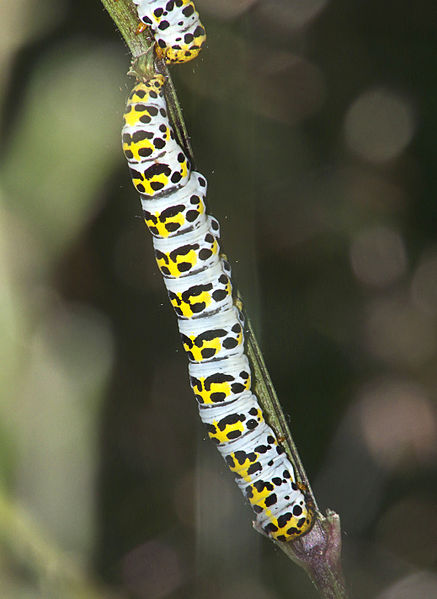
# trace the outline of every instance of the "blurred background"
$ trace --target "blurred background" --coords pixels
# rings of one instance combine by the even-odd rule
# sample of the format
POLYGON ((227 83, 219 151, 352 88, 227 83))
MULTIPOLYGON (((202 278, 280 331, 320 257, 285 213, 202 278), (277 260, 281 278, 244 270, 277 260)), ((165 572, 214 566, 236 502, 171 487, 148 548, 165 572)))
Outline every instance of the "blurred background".
MULTIPOLYGON (((197 0, 208 35, 208 46, 197 61, 172 69, 200 171, 209 179, 209 209, 221 221, 223 245, 257 331, 269 368, 321 507, 338 511, 344 529, 344 568, 354 598, 400 599, 437 597, 437 415, 437 220, 435 156, 437 107, 437 27, 435 3, 366 0, 197 0)), ((175 320, 153 260, 151 244, 119 145, 123 107, 130 87, 128 51, 99 1, 15 0, 0 7, 1 152, 0 179, 0 596, 9 598, 260 599, 317 599, 305 575, 251 528, 251 513, 200 424, 189 388, 175 320)))

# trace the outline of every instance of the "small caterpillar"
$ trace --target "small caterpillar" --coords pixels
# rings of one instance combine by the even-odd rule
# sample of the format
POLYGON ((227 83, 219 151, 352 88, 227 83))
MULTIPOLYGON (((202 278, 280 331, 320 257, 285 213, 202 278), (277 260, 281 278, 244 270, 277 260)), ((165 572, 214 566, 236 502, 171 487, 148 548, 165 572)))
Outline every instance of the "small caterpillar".
POLYGON ((182 63, 187 62, 197 57, 206 39, 205 30, 200 21, 199 16, 191 0, 132 0, 137 7, 138 16, 143 25, 150 27, 154 35, 158 47, 167 63, 182 63))
POLYGON ((158 74, 136 85, 129 96, 126 109, 122 134, 122 146, 131 171, 133 183, 140 195, 145 223, 152 235, 156 261, 164 279, 170 302, 176 314, 183 347, 189 360, 189 381, 197 401, 200 415, 209 435, 235 477, 237 484, 249 502, 256 516, 256 527, 277 541, 289 541, 307 532, 312 527, 314 511, 306 496, 304 487, 296 482, 294 468, 272 429, 266 422, 257 398, 251 391, 251 370, 244 349, 244 319, 232 296, 231 271, 228 263, 220 253, 218 221, 206 213, 205 201, 207 182, 201 174, 192 170, 188 159, 179 145, 169 122, 163 90, 165 79, 163 75, 158 74))

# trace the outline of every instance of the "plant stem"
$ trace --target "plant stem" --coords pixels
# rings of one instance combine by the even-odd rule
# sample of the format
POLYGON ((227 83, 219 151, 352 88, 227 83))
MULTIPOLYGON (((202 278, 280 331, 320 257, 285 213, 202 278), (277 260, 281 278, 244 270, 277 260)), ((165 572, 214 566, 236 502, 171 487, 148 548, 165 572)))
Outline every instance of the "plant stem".
POLYGON ((103 4, 119 30, 131 53, 134 59, 145 53, 153 42, 151 36, 147 33, 139 35, 136 34, 138 23, 138 18, 136 10, 131 0, 102 0, 103 4))
MULTIPOLYGON (((320 511, 290 432, 283 412, 272 383, 253 329, 246 314, 246 329, 247 351, 254 374, 254 390, 266 415, 266 419, 281 440, 295 468, 298 480, 305 486, 307 495, 314 508, 314 524, 310 531, 296 540, 288 543, 274 542, 290 559, 305 570, 316 587, 322 599, 348 599, 341 567, 341 533, 339 516, 330 510, 325 517, 320 511)), ((147 52, 154 40, 149 33, 136 35, 138 20, 136 10, 130 0, 102 0, 103 4, 120 31, 131 52, 133 60, 147 52)), ((166 97, 170 99, 169 106, 170 116, 180 143, 186 150, 193 163, 193 157, 179 102, 166 65, 160 60, 157 67, 167 77, 168 85, 166 97)), ((238 293, 238 302, 242 304, 242 298, 238 293)))
MULTIPOLYGON (((305 570, 323 599, 348 599, 341 564, 341 536, 340 517, 334 512, 329 509, 326 516, 321 513, 290 431, 268 371, 264 359, 249 318, 245 313, 246 326, 247 351, 253 371, 254 391, 259 400, 268 421, 280 439, 295 468, 299 481, 306 486, 306 495, 314 507, 314 524, 309 532, 295 540, 287 543, 279 542, 274 542, 290 559, 305 570)), ((242 303, 241 294, 237 296, 242 303)))

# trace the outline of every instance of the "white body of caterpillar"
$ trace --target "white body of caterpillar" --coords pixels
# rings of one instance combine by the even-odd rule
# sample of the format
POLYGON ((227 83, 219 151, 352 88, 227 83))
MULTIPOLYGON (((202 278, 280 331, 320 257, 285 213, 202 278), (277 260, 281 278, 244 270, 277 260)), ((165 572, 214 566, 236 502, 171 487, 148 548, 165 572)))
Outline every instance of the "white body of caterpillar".
POLYGON ((214 442, 256 515, 256 527, 277 541, 289 541, 307 532, 313 523, 313 510, 306 498, 305 489, 297 483, 294 468, 272 429, 266 422, 256 396, 251 392, 251 373, 244 347, 243 319, 233 300, 229 264, 220 256, 218 222, 205 211, 206 179, 191 169, 189 161, 178 144, 168 120, 163 88, 166 79, 161 75, 157 75, 144 83, 138 83, 130 94, 126 110, 122 135, 123 148, 131 170, 134 185, 140 193, 145 221, 152 235, 157 264, 164 278, 170 301, 176 313, 183 346, 189 361, 190 383, 199 406, 200 417, 207 427, 208 435, 214 442))
POLYGON ((137 7, 138 16, 141 22, 152 30, 159 49, 167 63, 181 63, 189 61, 197 57, 206 39, 205 30, 200 21, 199 16, 191 0, 132 0, 137 7))

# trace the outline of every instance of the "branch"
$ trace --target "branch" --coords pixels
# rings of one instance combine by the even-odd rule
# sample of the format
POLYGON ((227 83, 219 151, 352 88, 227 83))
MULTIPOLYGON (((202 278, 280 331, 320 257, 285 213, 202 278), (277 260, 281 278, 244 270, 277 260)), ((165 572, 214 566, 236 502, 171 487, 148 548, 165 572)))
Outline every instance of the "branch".
MULTIPOLYGON (((246 314, 246 324, 247 351, 254 373, 254 390, 267 417, 266 419, 281 440, 295 468, 299 482, 305 486, 307 496, 314 507, 314 523, 312 529, 304 535, 291 542, 274 542, 282 551, 294 562, 305 570, 316 587, 322 599, 347 599, 347 595, 341 567, 341 533, 339 516, 330 510, 325 517, 320 511, 290 432, 263 358, 259 345, 249 319, 246 314)), ((102 0, 103 4, 119 29, 132 54, 134 60, 148 51, 154 40, 149 33, 136 35, 138 20, 136 10, 130 0, 102 0)), ((193 157, 179 102, 166 65, 160 62, 157 67, 168 78, 167 98, 170 98, 169 107, 171 115, 180 143, 187 151, 193 162, 193 157)), ((241 294, 237 294, 239 302, 242 304, 241 294)))
POLYGON ((152 38, 147 32, 140 35, 136 34, 138 23, 138 18, 136 10, 131 0, 102 0, 103 4, 119 30, 131 53, 133 58, 137 58, 143 54, 149 49, 153 42, 152 38))

